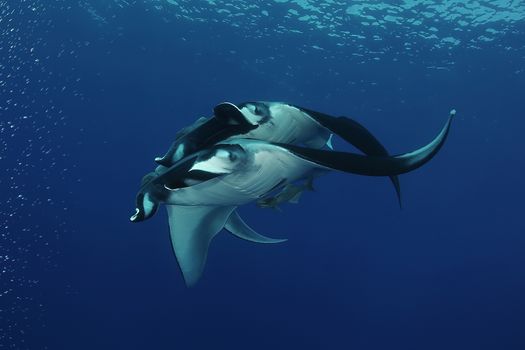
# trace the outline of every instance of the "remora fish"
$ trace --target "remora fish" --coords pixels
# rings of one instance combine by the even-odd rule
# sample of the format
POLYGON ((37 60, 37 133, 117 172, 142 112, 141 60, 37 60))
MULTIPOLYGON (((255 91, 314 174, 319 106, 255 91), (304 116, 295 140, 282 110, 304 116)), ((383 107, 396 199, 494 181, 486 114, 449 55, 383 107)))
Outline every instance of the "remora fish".
POLYGON ((313 177, 309 177, 305 183, 299 185, 295 184, 288 184, 284 187, 282 191, 272 196, 267 196, 256 201, 258 207, 265 208, 270 208, 280 210, 279 205, 283 203, 290 203, 297 204, 301 195, 305 191, 313 191, 313 177))

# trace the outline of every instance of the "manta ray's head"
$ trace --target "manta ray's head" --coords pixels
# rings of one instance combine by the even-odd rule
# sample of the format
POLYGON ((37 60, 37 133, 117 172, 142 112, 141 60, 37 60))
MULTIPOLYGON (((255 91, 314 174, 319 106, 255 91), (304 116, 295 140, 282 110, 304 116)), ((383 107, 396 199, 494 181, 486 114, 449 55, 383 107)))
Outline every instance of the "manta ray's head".
POLYGON ((269 120, 272 117, 270 109, 272 102, 263 102, 260 101, 256 102, 245 102, 238 105, 239 110, 241 111, 244 117, 252 123, 257 125, 262 124, 269 120))
POLYGON ((257 101, 255 102, 245 102, 238 105, 238 107, 246 119, 257 125, 263 124, 271 120, 278 123, 281 118, 287 119, 294 115, 297 115, 301 111, 296 107, 287 103, 279 102, 257 101))
POLYGON ((246 161, 246 153, 242 147, 238 145, 224 144, 219 144, 208 149, 200 151, 178 162, 162 175, 161 181, 163 189, 171 193, 180 189, 197 185, 220 176, 229 174, 240 169, 246 161))
POLYGON ((241 169, 246 162, 247 155, 244 149, 240 145, 226 144, 220 144, 210 148, 197 152, 178 161, 169 168, 159 167, 156 172, 149 173, 143 178, 141 187, 136 197, 136 206, 135 213, 130 217, 130 221, 134 222, 138 222, 146 220, 153 216, 156 212, 160 203, 170 203, 169 197, 181 189, 197 185, 220 176, 230 174, 241 169))

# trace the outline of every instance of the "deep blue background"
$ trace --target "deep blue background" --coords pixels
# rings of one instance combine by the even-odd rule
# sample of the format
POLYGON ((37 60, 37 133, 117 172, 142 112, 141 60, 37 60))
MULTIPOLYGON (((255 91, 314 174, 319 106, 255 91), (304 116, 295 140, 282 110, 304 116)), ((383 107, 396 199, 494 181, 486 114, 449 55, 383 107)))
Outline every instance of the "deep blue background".
MULTIPOLYGON (((524 58, 488 48, 479 52, 458 48, 451 54, 456 63, 450 70, 428 70, 425 61, 434 61, 440 53, 422 53, 415 64, 405 60, 358 64, 337 56, 330 60, 298 51, 292 38, 245 40, 234 27, 161 21, 158 16, 138 5, 118 12, 106 26, 95 25, 84 9, 75 7, 47 13, 55 25, 45 34, 50 53, 60 46, 75 48, 77 54, 50 61, 50 69, 82 79, 72 81, 83 98, 57 92, 55 98, 69 119, 55 140, 66 148, 75 167, 65 179, 57 179, 55 196, 68 198, 68 230, 54 243, 60 251, 55 268, 40 271, 39 297, 46 309, 25 339, 27 348, 72 349, 406 349, 521 349, 525 348, 525 292, 524 155, 525 81, 515 70, 524 68, 524 58), (212 244, 204 276, 195 288, 185 288, 170 247, 164 210, 151 220, 137 225, 129 222, 140 177, 154 167, 153 158, 166 150, 177 130, 201 116, 208 116, 218 101, 284 100, 336 115, 349 115, 367 125, 394 154, 411 150, 429 141, 443 124, 451 107, 459 111, 445 147, 429 165, 401 178, 404 208, 400 210, 388 180, 333 173, 317 181, 315 193, 305 193, 299 205, 285 205, 282 213, 248 206, 240 210, 252 227, 269 236, 290 238, 285 244, 257 246, 222 233, 212 244), (261 64, 255 61, 269 46, 281 48, 285 61, 261 64), (293 74, 283 75, 283 63, 292 66, 293 74), (218 30, 224 40, 209 40, 218 30)), ((523 36, 505 38, 509 45, 523 45, 523 36)))

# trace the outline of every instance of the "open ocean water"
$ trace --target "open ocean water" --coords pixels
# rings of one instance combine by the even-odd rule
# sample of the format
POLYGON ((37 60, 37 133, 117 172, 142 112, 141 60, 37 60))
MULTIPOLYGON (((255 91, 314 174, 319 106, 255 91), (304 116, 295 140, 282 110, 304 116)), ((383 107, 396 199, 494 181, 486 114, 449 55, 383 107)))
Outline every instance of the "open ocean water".
MULTIPOLYGON (((246 0, 0 0, 0 349, 175 349, 180 350, 235 349, 425 349, 525 349, 525 3, 521 0, 370 1, 246 0), (164 209, 145 223, 129 223, 141 176, 154 167, 153 158, 164 153, 177 131, 202 116, 210 116, 217 102, 252 100, 285 101, 334 115, 350 116, 367 126, 393 154, 408 152, 432 140, 454 107, 458 112, 445 146, 427 166, 401 177, 404 207, 400 210, 388 179, 333 173, 316 180, 316 191, 303 194, 299 204, 284 204, 281 212, 249 205, 239 209, 250 225, 269 236, 290 238, 285 244, 257 246, 224 233, 217 236, 211 246, 203 278, 194 288, 186 288, 172 252, 164 209)), ((344 143, 336 140, 336 148, 345 149, 344 143)))

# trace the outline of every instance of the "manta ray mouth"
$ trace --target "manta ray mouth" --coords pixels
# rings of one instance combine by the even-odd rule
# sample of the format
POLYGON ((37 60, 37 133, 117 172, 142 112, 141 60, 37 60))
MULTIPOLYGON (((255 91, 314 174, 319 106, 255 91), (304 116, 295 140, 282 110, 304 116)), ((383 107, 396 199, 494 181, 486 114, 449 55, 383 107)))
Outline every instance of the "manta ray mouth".
POLYGON ((166 190, 174 192, 175 191, 177 191, 181 189, 182 188, 172 188, 168 187, 165 183, 164 187, 166 190))

